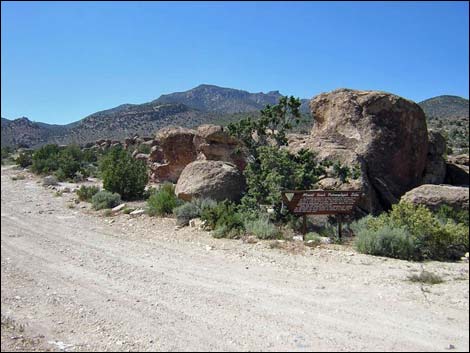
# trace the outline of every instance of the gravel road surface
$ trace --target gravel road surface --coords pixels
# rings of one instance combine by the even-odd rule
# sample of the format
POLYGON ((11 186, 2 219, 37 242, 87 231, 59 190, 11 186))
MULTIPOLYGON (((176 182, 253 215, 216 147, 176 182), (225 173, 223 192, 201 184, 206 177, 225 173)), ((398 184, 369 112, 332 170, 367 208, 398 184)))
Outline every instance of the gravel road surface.
POLYGON ((90 210, 88 205, 72 203, 73 194, 58 196, 41 185, 38 177, 11 167, 2 167, 1 182, 1 276, 2 350, 123 351, 444 351, 469 351, 469 263, 416 263, 358 254, 349 246, 332 245, 289 251, 269 247, 269 240, 251 244, 239 240, 213 239, 209 233, 191 228, 175 229, 175 221, 170 218, 133 217, 124 213, 110 218, 90 210), (440 275, 446 281, 436 286, 410 282, 407 277, 424 269, 440 275), (12 175, 25 175, 25 180, 12 180, 12 175))

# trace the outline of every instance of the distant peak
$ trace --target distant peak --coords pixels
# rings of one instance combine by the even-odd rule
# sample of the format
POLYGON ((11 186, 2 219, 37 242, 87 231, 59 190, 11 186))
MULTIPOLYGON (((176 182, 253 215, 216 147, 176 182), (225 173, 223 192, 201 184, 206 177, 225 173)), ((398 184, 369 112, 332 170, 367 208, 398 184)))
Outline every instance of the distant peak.
POLYGON ((192 89, 208 88, 222 88, 222 87, 214 85, 208 84, 201 84, 196 87, 192 89))

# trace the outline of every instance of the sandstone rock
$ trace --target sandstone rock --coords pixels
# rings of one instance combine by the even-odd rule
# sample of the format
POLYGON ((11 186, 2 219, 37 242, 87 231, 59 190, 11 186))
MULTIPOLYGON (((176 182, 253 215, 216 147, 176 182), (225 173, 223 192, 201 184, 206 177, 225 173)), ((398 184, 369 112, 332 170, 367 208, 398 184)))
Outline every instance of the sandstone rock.
POLYGON ((153 172, 154 177, 158 180, 161 181, 167 180, 172 182, 176 182, 185 167, 196 159, 197 155, 193 141, 196 131, 179 127, 169 127, 161 129, 157 132, 156 139, 163 153, 165 168, 156 168, 153 172))
POLYGON ((215 160, 223 161, 235 164, 240 171, 243 171, 247 164, 246 159, 246 154, 245 154, 241 144, 238 140, 230 136, 224 128, 219 125, 206 124, 198 127, 197 134, 194 139, 194 144, 198 155, 198 159, 215 160))
POLYGON ((316 152, 318 161, 323 161, 327 159, 335 162, 337 161, 344 165, 351 167, 355 166, 360 168, 361 176, 355 180, 350 178, 346 183, 337 178, 325 178, 318 183, 318 188, 325 190, 354 190, 361 191, 363 195, 360 199, 356 211, 356 216, 361 217, 370 212, 377 213, 383 209, 380 200, 370 182, 367 175, 367 166, 364 160, 355 152, 347 149, 343 146, 326 139, 312 139, 312 137, 307 135, 287 135, 289 145, 287 148, 290 152, 297 153, 301 148, 312 150, 316 152))
POLYGON ((160 146, 156 145, 154 145, 151 149, 151 151, 148 160, 151 162, 163 162, 164 158, 164 154, 163 151, 160 146))
POLYGON ((70 187, 66 186, 59 186, 61 187, 57 187, 57 191, 63 193, 70 193, 71 191, 70 187))
POLYGON ((354 163, 360 167, 362 174, 360 182, 366 195, 363 205, 368 212, 376 213, 391 206, 407 191, 420 184, 426 164, 428 149, 428 139, 425 115, 419 106, 415 103, 389 93, 374 91, 359 91, 347 89, 340 89, 327 93, 321 94, 313 98, 310 103, 311 112, 315 120, 311 135, 305 138, 291 137, 289 149, 295 151, 303 147, 319 153, 319 157, 354 163))
POLYGON ((442 205, 447 205, 457 210, 469 210, 469 187, 462 187, 446 185, 437 185, 425 184, 411 190, 402 196, 401 200, 407 201, 416 204, 424 205, 433 210, 437 210, 442 205))
POLYGON ((456 155, 448 156, 448 162, 454 164, 467 166, 468 168, 469 164, 469 155, 467 154, 459 154, 461 155, 456 155))
POLYGON ((112 212, 118 212, 125 208, 126 206, 126 204, 124 203, 122 204, 121 204, 113 208, 112 207, 112 212))
POLYGON ((199 218, 194 218, 189 221, 189 226, 193 228, 196 228, 201 229, 204 225, 206 223, 199 218))
POLYGON ((51 186, 58 185, 58 181, 56 177, 52 175, 50 175, 43 178, 43 185, 47 186, 51 186))
POLYGON ((142 161, 147 162, 148 158, 149 158, 149 154, 139 153, 134 156, 134 158, 138 160, 144 160, 142 161))
POLYGON ((201 160, 190 163, 184 169, 176 185, 175 192, 178 197, 189 202, 193 197, 204 198, 210 198, 219 201, 227 199, 232 200, 239 200, 245 188, 245 181, 242 175, 234 165, 220 161, 201 160))
POLYGON ((446 174, 445 183, 447 184, 459 186, 468 186, 470 178, 469 177, 469 168, 468 166, 450 163, 446 163, 446 174))
POLYGON ((131 216, 137 216, 145 213, 145 210, 141 209, 136 209, 138 210, 135 210, 131 212, 130 213, 131 216))
POLYGON ((433 131, 428 132, 429 145, 425 170, 425 174, 422 181, 423 184, 441 184, 444 182, 446 174, 446 163, 444 157, 447 149, 446 142, 445 138, 439 132, 433 131))
POLYGON ((204 124, 197 128, 197 135, 208 142, 213 142, 232 145, 238 145, 238 140, 230 136, 226 130, 224 130, 223 126, 219 125, 208 124, 204 124))

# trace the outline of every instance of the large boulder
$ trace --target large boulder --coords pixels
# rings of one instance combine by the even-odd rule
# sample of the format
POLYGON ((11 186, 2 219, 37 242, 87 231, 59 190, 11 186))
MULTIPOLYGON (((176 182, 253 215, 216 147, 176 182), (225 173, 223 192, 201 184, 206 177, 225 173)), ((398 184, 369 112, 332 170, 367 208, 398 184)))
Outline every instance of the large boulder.
POLYGON ((444 158, 447 149, 445 137, 440 133, 432 130, 428 132, 429 145, 425 170, 425 174, 422 181, 423 184, 441 184, 444 182, 446 174, 446 162, 444 158))
POLYGON ((420 184, 425 170, 428 150, 428 141, 426 121, 423 111, 416 103, 389 93, 374 91, 360 91, 348 89, 341 89, 318 95, 311 100, 310 107, 315 123, 310 136, 290 142, 289 150, 295 151, 303 147, 317 152, 321 158, 334 159, 359 165, 363 175, 360 182, 366 195, 365 207, 368 212, 377 213, 397 202, 404 193, 420 184))
POLYGON ((156 135, 156 139, 163 155, 163 159, 160 164, 153 169, 152 178, 157 181, 167 181, 176 182, 184 168, 190 163, 196 159, 197 155, 193 140, 197 131, 180 127, 167 127, 158 131, 156 135))
POLYGON ((220 161, 204 160, 198 160, 187 165, 181 174, 176 185, 175 192, 178 198, 189 201, 193 198, 210 198, 219 201, 227 199, 236 201, 240 199, 245 188, 245 182, 244 178, 238 169, 232 164, 220 161))
POLYGON ((445 183, 447 184, 459 186, 468 186, 470 181, 469 174, 469 167, 464 165, 457 164, 451 163, 446 163, 446 174, 445 183))
POLYGON ((434 211, 438 210, 442 205, 446 205, 458 210, 469 210, 469 187, 464 187, 445 185, 436 185, 426 184, 410 190, 400 199, 418 205, 424 205, 434 211))
POLYGON ((243 151, 241 144, 238 140, 229 135, 227 131, 223 127, 219 125, 206 124, 198 127, 197 134, 194 138, 194 144, 198 155, 198 159, 215 160, 224 161, 235 164, 240 171, 243 171, 246 166, 246 156, 243 151))
POLYGON ((325 190, 353 190, 362 191, 362 195, 357 205, 358 216, 362 216, 368 213, 383 210, 375 190, 370 183, 367 174, 367 166, 363 158, 354 151, 332 141, 323 139, 312 139, 312 136, 297 134, 288 134, 288 150, 293 153, 297 153, 300 149, 308 149, 316 152, 316 158, 318 162, 328 160, 341 163, 343 165, 351 167, 355 166, 360 169, 361 173, 360 177, 356 179, 349 178, 346 182, 342 182, 339 178, 324 178, 318 184, 319 188, 325 190))

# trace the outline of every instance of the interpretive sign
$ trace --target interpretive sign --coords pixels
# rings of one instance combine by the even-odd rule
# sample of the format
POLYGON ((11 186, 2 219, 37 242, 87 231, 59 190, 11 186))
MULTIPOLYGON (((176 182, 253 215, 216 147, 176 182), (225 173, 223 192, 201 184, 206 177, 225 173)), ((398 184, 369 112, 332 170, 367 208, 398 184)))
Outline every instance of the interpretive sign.
POLYGON ((285 191, 281 194, 284 202, 292 213, 300 215, 307 214, 325 214, 348 214, 352 212, 362 193, 358 191, 313 191, 309 190, 303 191, 294 190, 292 191, 285 191))
POLYGON ((324 191, 302 190, 287 190, 282 193, 282 198, 284 203, 290 211, 296 215, 303 215, 303 222, 302 233, 305 234, 307 230, 307 226, 306 215, 338 215, 338 235, 341 239, 341 214, 349 214, 353 212, 354 208, 361 196, 361 191, 324 191))

